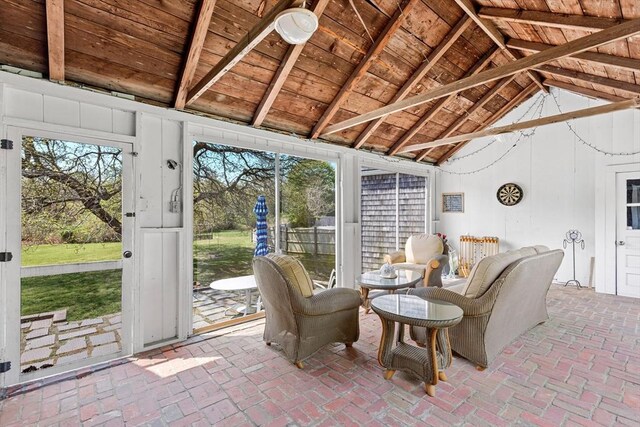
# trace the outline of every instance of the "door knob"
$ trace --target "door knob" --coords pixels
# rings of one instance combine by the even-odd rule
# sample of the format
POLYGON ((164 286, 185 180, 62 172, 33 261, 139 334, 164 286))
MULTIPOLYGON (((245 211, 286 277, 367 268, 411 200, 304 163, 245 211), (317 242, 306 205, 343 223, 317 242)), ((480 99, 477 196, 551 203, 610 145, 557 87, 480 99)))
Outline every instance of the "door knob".
POLYGON ((616 246, 623 246, 625 245, 625 241, 619 240, 621 241, 617 241, 615 242, 616 246))
POLYGON ((130 251, 124 251, 123 254, 124 258, 131 258, 132 256, 132 252, 130 251))

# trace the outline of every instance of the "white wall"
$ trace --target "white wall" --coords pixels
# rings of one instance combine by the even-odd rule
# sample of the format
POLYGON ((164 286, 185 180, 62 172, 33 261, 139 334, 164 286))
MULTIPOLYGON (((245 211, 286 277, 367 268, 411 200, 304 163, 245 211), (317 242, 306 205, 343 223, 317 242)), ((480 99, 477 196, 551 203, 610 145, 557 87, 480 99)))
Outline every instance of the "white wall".
MULTIPOLYGON (((565 233, 570 229, 577 229, 582 232, 586 245, 585 250, 578 249, 576 254, 577 278, 584 284, 588 283, 590 257, 596 257, 597 291, 613 293, 615 278, 605 277, 605 260, 604 178, 607 165, 623 163, 640 162, 640 156, 604 156, 581 144, 565 122, 538 128, 531 138, 522 140, 510 154, 489 169, 470 175, 453 175, 436 170, 436 229, 449 235, 450 241, 457 247, 460 235, 497 236, 501 239, 501 251, 528 245, 541 244, 554 248, 561 248, 565 233), (505 207, 498 202, 496 194, 499 185, 513 181, 524 189, 524 198, 517 206, 505 207), (441 196, 443 192, 465 192, 465 213, 442 213, 441 196)), ((640 112, 628 110, 570 122, 578 135, 595 146, 610 151, 640 151, 640 112)), ((486 149, 472 156, 442 165, 443 170, 458 172, 472 171, 490 164, 504 153, 516 141, 518 133, 504 136, 486 149)), ((567 92, 554 90, 563 112, 586 108, 604 103, 567 92)), ((538 100, 539 94, 499 121, 497 126, 511 123, 520 118, 529 107, 538 100)), ((571 252, 567 251, 557 276, 558 280, 565 281, 571 278, 571 252)), ((463 156, 487 145, 492 138, 483 138, 469 143, 456 156, 463 156)), ((549 94, 542 112, 543 116, 558 114, 558 108, 549 94)), ((532 111, 525 119, 538 117, 532 111)))
MULTIPOLYGON (((165 339, 184 339, 191 331, 192 253, 191 248, 192 200, 191 171, 191 142, 195 139, 332 161, 338 163, 339 179, 338 243, 337 254, 340 285, 353 288, 359 254, 359 214, 359 166, 362 159, 387 169, 428 176, 432 168, 415 162, 385 159, 381 156, 334 145, 306 141, 291 135, 285 135, 139 103, 105 94, 4 72, 0 72, 0 137, 6 138, 10 130, 19 128, 62 134, 72 140, 111 141, 127 144, 135 155, 133 185, 135 214, 133 279, 131 285, 133 336, 133 350, 138 351, 165 339), (181 179, 184 184, 184 214, 169 213, 170 192, 179 186, 181 179), (182 177, 178 170, 167 169, 168 158, 185 164, 182 177)), ((5 302, 19 300, 19 287, 14 279, 8 279, 9 263, 0 263, 0 296, 4 302, 0 303, 0 357, 9 353, 12 359, 19 360, 19 349, 15 346, 19 320, 19 307, 5 302), (13 336, 5 336, 4 331, 12 331, 13 336)), ((7 188, 16 188, 20 173, 18 160, 8 167, 6 150, 0 153, 0 243, 5 247, 12 239, 13 253, 20 253, 19 234, 7 235, 7 188)), ((0 375, 0 385, 12 382, 0 375)), ((14 268, 13 278, 19 276, 14 268)))

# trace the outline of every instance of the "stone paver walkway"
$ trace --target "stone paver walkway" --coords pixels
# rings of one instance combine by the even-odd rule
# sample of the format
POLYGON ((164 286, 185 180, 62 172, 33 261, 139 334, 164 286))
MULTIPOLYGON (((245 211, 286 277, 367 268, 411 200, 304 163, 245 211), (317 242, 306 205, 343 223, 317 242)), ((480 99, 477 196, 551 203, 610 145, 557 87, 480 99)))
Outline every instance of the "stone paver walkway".
MULTIPOLYGON (((237 316, 241 316, 241 314, 235 311, 233 307, 239 305, 244 305, 245 299, 245 295, 244 291, 238 292, 230 292, 215 290, 207 287, 203 287, 193 292, 193 324, 194 330, 213 325, 222 321, 231 319, 237 316)), ((258 297, 258 290, 253 290, 252 301, 255 303, 258 297)))
POLYGON ((361 338, 350 350, 341 345, 328 346, 306 361, 305 369, 299 370, 286 360, 276 346, 266 347, 262 341, 263 319, 222 335, 209 334, 193 337, 181 345, 167 347, 138 356, 130 362, 94 372, 84 370, 76 377, 42 387, 30 387, 31 391, 0 401, 0 425, 8 427, 27 425, 85 425, 256 426, 334 426, 338 425, 397 426, 427 425, 434 426, 576 426, 580 425, 639 426, 640 419, 640 302, 634 299, 596 294, 592 291, 553 286, 547 298, 551 320, 525 334, 508 346, 487 370, 480 372, 470 363, 458 357, 447 371, 448 382, 438 384, 435 398, 427 397, 417 379, 399 372, 388 382, 376 360, 381 323, 375 314, 361 314, 361 338))
POLYGON ((120 312, 100 317, 68 322, 65 315, 44 316, 40 315, 40 319, 33 321, 23 321, 21 325, 21 364, 20 368, 22 372, 30 372, 90 357, 116 353, 121 350, 120 338, 121 322, 120 312))

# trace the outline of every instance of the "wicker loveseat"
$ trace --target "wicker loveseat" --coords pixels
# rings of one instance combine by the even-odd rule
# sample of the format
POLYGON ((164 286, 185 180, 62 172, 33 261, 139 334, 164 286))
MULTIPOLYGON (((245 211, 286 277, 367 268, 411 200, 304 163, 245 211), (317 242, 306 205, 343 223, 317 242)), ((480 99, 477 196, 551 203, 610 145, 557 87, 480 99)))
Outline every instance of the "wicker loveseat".
MULTIPOLYGON (((484 369, 511 342, 526 331, 548 319, 546 304, 546 296, 551 283, 559 267, 564 255, 562 250, 549 251, 547 247, 535 246, 499 254, 482 259, 473 269, 466 284, 457 286, 455 290, 436 288, 420 288, 409 292, 424 298, 447 301, 463 308, 464 316, 459 324, 449 329, 449 333, 452 349, 461 356, 476 364, 479 369, 484 369)), ((420 344, 426 343, 426 331, 422 328, 411 328, 411 337, 420 344)))
POLYGON ((279 344, 289 360, 295 363, 300 368, 304 367, 302 361, 327 344, 340 341, 348 346, 359 339, 359 318, 360 294, 353 289, 339 288, 330 289, 314 294, 312 281, 304 267, 298 259, 285 255, 270 254, 266 256, 254 257, 253 268, 259 290, 261 294, 265 309, 266 320, 263 339, 269 346, 273 342, 279 344))

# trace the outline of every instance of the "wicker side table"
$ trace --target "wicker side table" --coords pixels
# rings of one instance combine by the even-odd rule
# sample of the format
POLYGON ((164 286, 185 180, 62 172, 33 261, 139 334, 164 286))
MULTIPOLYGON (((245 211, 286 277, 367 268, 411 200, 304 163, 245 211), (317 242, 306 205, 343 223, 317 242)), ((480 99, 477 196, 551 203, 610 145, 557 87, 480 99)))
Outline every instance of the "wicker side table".
POLYGON ((463 316, 463 310, 455 305, 444 302, 427 300, 411 295, 392 294, 394 295, 383 295, 371 301, 371 306, 374 312, 379 315, 382 323, 382 334, 378 357, 379 363, 386 368, 385 379, 391 379, 396 370, 406 371, 420 378, 424 383, 425 392, 430 396, 435 396, 435 386, 439 380, 447 381, 444 371, 452 362, 451 348, 449 342, 447 328, 460 322, 463 316), (426 348, 418 347, 404 342, 404 325, 427 327, 429 342, 426 348), (400 325, 396 338, 396 324, 400 325))

